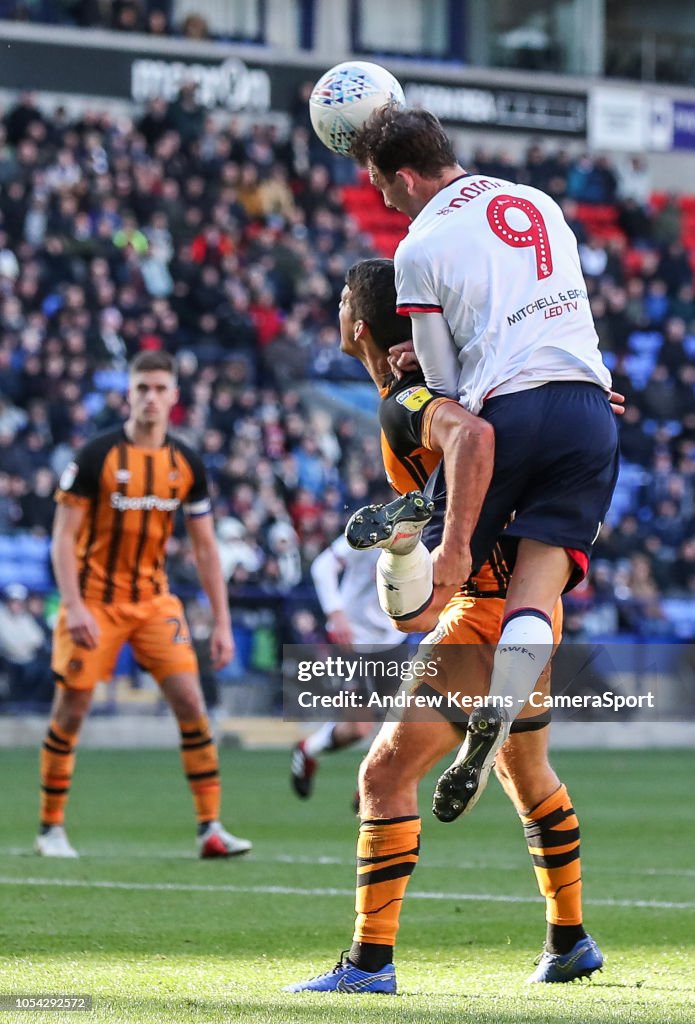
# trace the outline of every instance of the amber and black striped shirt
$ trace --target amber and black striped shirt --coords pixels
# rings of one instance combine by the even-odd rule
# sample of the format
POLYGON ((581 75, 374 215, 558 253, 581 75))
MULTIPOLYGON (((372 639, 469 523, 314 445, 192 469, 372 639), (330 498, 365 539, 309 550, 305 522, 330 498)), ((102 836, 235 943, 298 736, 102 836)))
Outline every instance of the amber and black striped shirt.
MULTIPOLYGON (((433 414, 440 404, 453 400, 429 391, 421 371, 406 374, 381 391, 382 400, 379 410, 382 456, 389 483, 400 495, 414 489, 423 490, 441 462, 441 455, 430 447, 430 427, 433 414)), ((484 596, 505 596, 510 574, 501 547, 497 543, 489 559, 468 583, 468 591, 484 596)), ((446 503, 445 479, 442 471, 437 479, 432 496, 435 502, 435 516, 425 532, 425 542, 430 549, 441 540, 446 503)))
POLYGON ((181 506, 186 516, 209 515, 211 506, 204 466, 200 457, 180 441, 168 436, 160 448, 145 448, 130 443, 122 427, 96 436, 81 449, 62 474, 55 501, 69 505, 84 505, 87 511, 77 544, 81 592, 84 598, 105 603, 136 602, 168 591, 168 584, 164 569, 166 543, 172 531, 177 510, 181 506))

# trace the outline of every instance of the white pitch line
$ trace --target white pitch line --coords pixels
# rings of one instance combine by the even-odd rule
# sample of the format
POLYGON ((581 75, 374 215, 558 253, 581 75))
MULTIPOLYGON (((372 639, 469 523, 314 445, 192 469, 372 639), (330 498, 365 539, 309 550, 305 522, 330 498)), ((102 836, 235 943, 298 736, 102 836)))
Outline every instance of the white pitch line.
MULTIPOLYGON (((293 895, 307 897, 354 897, 354 890, 334 888, 305 888, 286 886, 258 885, 254 886, 198 884, 194 883, 150 883, 124 882, 109 880, 93 880, 34 878, 15 878, 0 876, 0 885, 28 887, 55 887, 136 891, 196 892, 263 895, 293 895)), ((536 904, 543 901, 538 897, 491 894, 433 892, 412 890, 408 895, 409 899, 438 901, 536 904)), ((584 900, 586 904, 597 906, 648 909, 695 910, 695 902, 683 902, 600 898, 584 900)))
MULTIPOLYGON (((135 849, 130 846, 124 846, 110 851, 81 849, 84 859, 107 861, 129 859, 187 861, 198 861, 198 853, 172 850, 135 849)), ((354 867, 355 858, 282 854, 264 856, 254 851, 252 858, 254 864, 267 863, 276 863, 293 865, 354 867)), ((591 865, 590 875, 611 874, 652 877, 695 878, 695 869, 663 868, 629 868, 591 865)), ((484 871, 516 871, 525 867, 521 862, 479 862, 457 861, 455 865, 457 870, 484 871)), ((34 857, 33 847, 0 847, 0 856, 21 857, 34 857)), ((418 864, 418 873, 432 869, 451 870, 451 862, 424 860, 418 864)))

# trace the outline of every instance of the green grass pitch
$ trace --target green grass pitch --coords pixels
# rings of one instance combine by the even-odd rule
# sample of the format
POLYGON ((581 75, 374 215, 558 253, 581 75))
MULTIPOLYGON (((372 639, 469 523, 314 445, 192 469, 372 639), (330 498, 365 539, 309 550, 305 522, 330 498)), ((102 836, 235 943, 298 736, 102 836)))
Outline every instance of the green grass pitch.
POLYGON ((82 854, 80 861, 46 861, 31 855, 37 801, 35 752, 3 750, 2 828, 0 842, 0 993, 90 993, 94 999, 94 1011, 83 1014, 0 1012, 0 1023, 85 1021, 171 1024, 244 1021, 271 1024, 434 1022, 485 1024, 691 1024, 695 1017, 695 827, 693 816, 694 751, 557 753, 554 760, 573 797, 581 823, 587 925, 607 956, 606 970, 585 984, 528 987, 525 982, 544 937, 544 917, 518 821, 495 782, 469 820, 446 826, 434 821, 426 805, 433 779, 422 785, 423 853, 404 906, 397 956, 400 995, 396 997, 282 993, 282 985, 331 967, 352 936, 355 821, 349 807, 358 757, 351 753, 325 757, 312 801, 298 802, 288 787, 288 754, 226 750, 222 754, 225 824, 256 843, 249 858, 224 862, 201 862, 195 857, 190 801, 174 751, 80 752, 69 814, 69 835, 82 854))

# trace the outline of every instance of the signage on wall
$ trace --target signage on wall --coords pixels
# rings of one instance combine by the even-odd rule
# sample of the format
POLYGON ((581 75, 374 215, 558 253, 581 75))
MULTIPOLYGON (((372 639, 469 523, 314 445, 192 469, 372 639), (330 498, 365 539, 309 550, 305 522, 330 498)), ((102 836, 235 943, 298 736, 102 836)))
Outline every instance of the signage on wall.
POLYGON ((619 150, 637 153, 646 151, 665 152, 676 150, 695 150, 695 103, 671 99, 666 95, 654 95, 640 89, 619 89, 607 87, 597 87, 591 91, 589 102, 589 141, 591 146, 598 149, 619 150))
POLYGON ((271 83, 268 71, 261 69, 251 69, 239 58, 229 58, 220 64, 189 63, 156 59, 134 59, 131 65, 131 98, 139 103, 158 98, 171 102, 178 97, 182 84, 195 83, 195 98, 200 105, 210 109, 220 106, 235 111, 247 110, 266 111, 271 110, 271 83))
POLYGON ((404 88, 408 105, 425 107, 447 122, 531 131, 555 132, 567 135, 582 136, 586 133, 586 97, 580 94, 532 91, 523 89, 476 86, 461 86, 444 83, 406 81, 404 88))
MULTIPOLYGON (((87 32, 78 40, 74 32, 69 37, 19 38, 3 39, 3 58, 0 64, 0 88, 64 93, 145 102, 158 96, 168 101, 175 99, 184 81, 195 81, 197 100, 208 109, 221 108, 233 111, 290 111, 296 108, 299 87, 306 81, 314 82, 325 68, 309 59, 303 63, 283 62, 259 49, 253 57, 210 53, 194 58, 187 43, 173 41, 167 50, 129 45, 119 50, 117 37, 109 47, 92 43, 87 32)), ((427 76, 419 80, 415 69, 403 77, 409 103, 426 106, 448 123, 524 131, 539 131, 583 138, 586 131, 586 96, 580 92, 560 92, 474 83, 458 84, 427 76)))
POLYGON ((695 149, 695 103, 679 101, 673 101, 673 149, 695 149))
POLYGON ((590 146, 596 149, 607 149, 613 151, 642 152, 647 148, 649 104, 647 98, 640 90, 597 87, 591 90, 589 98, 589 111, 588 134, 590 146))

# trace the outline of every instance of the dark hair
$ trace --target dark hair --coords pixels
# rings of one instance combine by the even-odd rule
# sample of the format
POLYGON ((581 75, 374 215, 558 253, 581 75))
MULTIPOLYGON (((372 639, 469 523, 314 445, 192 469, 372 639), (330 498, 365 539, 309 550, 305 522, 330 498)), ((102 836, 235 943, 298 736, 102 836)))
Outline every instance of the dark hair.
POLYGON ((369 327, 377 347, 385 353, 393 345, 409 340, 412 332, 410 318, 396 313, 396 294, 394 264, 392 260, 381 258, 374 258, 358 262, 349 269, 346 276, 346 282, 350 292, 350 309, 355 320, 363 320, 369 327))
POLYGON ((141 352, 133 359, 129 365, 129 370, 131 374, 155 371, 164 371, 170 373, 175 379, 177 376, 177 368, 175 360, 173 356, 167 352, 162 350, 147 350, 141 352))
POLYGON ((428 111, 420 109, 403 109, 392 103, 373 111, 364 125, 357 133, 351 147, 350 154, 362 167, 372 162, 379 171, 391 179, 402 167, 408 167, 426 178, 436 178, 447 168, 457 164, 457 158, 452 144, 438 119, 428 111))

